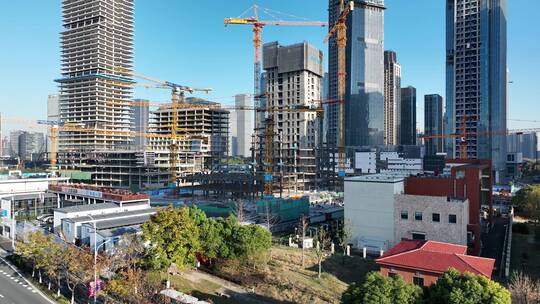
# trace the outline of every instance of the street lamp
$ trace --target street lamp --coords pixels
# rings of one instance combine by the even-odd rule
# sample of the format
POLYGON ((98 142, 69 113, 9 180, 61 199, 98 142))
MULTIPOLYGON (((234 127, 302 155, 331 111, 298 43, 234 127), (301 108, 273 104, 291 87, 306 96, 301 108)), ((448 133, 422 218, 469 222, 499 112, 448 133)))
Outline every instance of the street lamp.
POLYGON ((94 287, 93 285, 94 293, 94 297, 93 295, 94 300, 94 304, 96 304, 97 300, 97 256, 98 248, 104 245, 113 240, 114 239, 110 239, 102 243, 98 246, 97 245, 97 231, 96 222, 95 218, 91 215, 87 215, 93 222, 94 242, 94 287))

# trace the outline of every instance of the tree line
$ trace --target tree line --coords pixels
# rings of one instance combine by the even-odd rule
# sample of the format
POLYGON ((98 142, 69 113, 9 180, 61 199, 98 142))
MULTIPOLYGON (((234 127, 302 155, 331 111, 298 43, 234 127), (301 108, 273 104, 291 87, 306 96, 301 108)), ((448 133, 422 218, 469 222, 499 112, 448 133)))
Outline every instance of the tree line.
POLYGON ((441 303, 452 304, 511 304, 511 298, 510 292, 497 282, 491 280, 485 276, 477 275, 467 272, 461 273, 454 269, 450 269, 443 274, 435 284, 423 288, 413 284, 405 282, 401 276, 386 277, 378 272, 371 272, 367 274, 363 284, 352 283, 342 296, 341 303, 344 304, 437 304, 441 303))
MULTIPOLYGON (((214 219, 207 217, 203 211, 195 207, 172 208, 168 207, 158 210, 142 227, 142 235, 124 235, 110 254, 100 253, 97 258, 96 268, 98 275, 103 280, 101 297, 115 299, 125 303, 141 303, 148 302, 161 303, 167 301, 158 294, 164 288, 163 279, 163 271, 172 267, 181 270, 196 267, 199 261, 211 266, 224 260, 235 259, 246 261, 269 250, 271 243, 271 233, 259 225, 242 225, 233 217, 214 219)), ((18 243, 16 251, 18 264, 31 268, 32 276, 36 275, 40 283, 46 284, 49 290, 54 286, 59 297, 64 286, 70 291, 71 303, 73 303, 78 292, 86 293, 84 287, 94 280, 94 263, 93 254, 88 247, 82 248, 69 244, 56 242, 52 235, 46 235, 40 230, 28 234, 23 242, 18 243)))

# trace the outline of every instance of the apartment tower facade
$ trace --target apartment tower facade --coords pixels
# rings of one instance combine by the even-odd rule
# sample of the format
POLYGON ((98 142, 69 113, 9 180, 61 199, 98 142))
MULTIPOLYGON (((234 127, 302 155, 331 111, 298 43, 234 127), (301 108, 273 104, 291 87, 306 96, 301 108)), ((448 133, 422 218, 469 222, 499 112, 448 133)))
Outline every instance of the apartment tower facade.
MULTIPOLYGON (((507 13, 506 0, 446 0, 446 9, 446 124, 445 131, 449 134, 466 131, 466 151, 468 159, 488 159, 492 161, 496 182, 505 171, 506 151, 507 83, 507 34, 506 17, 507 13)), ((446 140, 446 148, 449 156, 456 158, 464 158, 460 155, 459 138, 454 138, 446 140)))
POLYGON ((384 145, 395 145, 399 144, 400 140, 401 116, 401 67, 397 60, 397 54, 393 51, 385 51, 384 54, 384 145))
MULTIPOLYGON (((322 88, 323 66, 323 52, 306 42, 281 47, 276 41, 263 45, 263 67, 266 73, 266 81, 267 103, 269 108, 278 108, 293 109, 299 107, 317 107, 322 88)), ((281 172, 286 183, 308 187, 316 179, 316 159, 315 150, 318 140, 318 121, 316 112, 305 112, 293 111, 281 112, 274 112, 275 137, 274 164, 282 164, 282 168, 275 170, 281 172)))

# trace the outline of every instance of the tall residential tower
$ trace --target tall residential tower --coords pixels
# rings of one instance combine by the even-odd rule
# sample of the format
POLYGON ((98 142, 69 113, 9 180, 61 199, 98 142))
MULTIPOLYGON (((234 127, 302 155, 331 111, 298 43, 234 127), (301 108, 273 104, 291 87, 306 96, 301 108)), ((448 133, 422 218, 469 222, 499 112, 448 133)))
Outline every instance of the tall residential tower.
MULTIPOLYGON (((263 45, 263 67, 266 72, 266 81, 267 103, 270 108, 317 107, 322 88, 323 66, 323 52, 306 42, 281 47, 276 41, 263 45)), ((275 148, 274 153, 275 160, 274 164, 282 164, 284 183, 305 188, 314 183, 316 176, 316 159, 315 150, 318 140, 318 121, 316 112, 278 112, 274 113, 275 148)))
MULTIPOLYGON (((462 132, 465 123, 467 159, 491 159, 497 182, 505 169, 506 153, 507 79, 507 59, 506 0, 446 0, 446 7, 446 118, 445 132, 449 134, 462 132)), ((448 139, 446 145, 448 155, 457 158, 461 158, 459 146, 460 138, 448 139)))
POLYGON ((385 51, 384 54, 384 145, 397 145, 400 143, 401 115, 401 67, 397 60, 397 54, 393 51, 385 51))

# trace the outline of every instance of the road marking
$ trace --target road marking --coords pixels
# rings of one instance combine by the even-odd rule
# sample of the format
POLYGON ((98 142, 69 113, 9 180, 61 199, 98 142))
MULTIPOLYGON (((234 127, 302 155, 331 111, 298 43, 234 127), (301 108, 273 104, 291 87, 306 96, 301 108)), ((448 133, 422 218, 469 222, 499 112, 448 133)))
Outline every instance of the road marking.
POLYGON ((28 290, 32 290, 32 287, 28 286, 30 287, 27 287, 28 290))
POLYGON ((19 280, 17 279, 15 279, 14 282, 19 282, 19 280))
POLYGON ((32 290, 32 293, 37 293, 37 291, 36 290, 32 290))
POLYGON ((4 298, 5 297, 1 294, 0 293, 0 298, 4 298))

